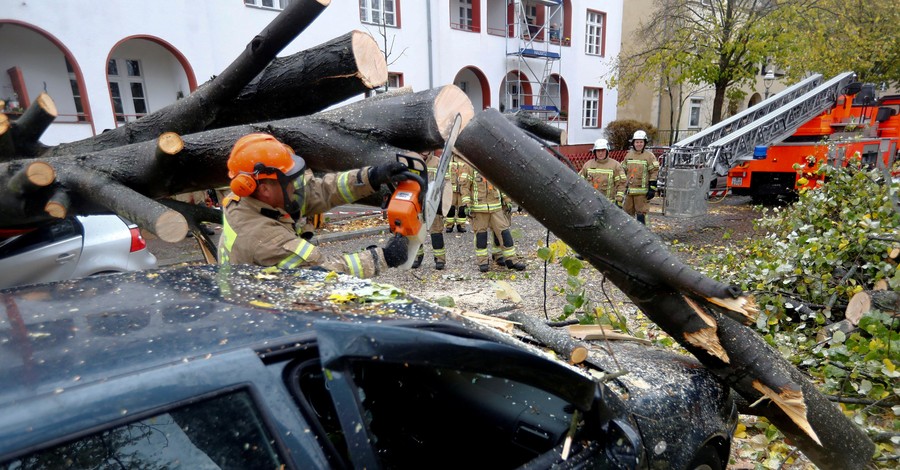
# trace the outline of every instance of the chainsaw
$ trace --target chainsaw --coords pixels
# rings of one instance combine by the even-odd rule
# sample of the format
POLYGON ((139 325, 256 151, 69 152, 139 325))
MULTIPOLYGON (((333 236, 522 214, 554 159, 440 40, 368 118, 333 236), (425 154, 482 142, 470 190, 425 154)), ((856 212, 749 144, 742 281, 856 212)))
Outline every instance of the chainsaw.
POLYGON ((457 114, 450 126, 433 181, 428 181, 428 173, 425 161, 419 158, 404 154, 397 154, 397 160, 407 165, 409 169, 406 173, 407 179, 398 183, 387 206, 387 216, 392 234, 405 236, 408 241, 408 255, 407 262, 397 268, 409 269, 414 261, 417 252, 425 240, 436 216, 442 197, 446 176, 452 156, 452 151, 461 127, 461 115, 457 114))

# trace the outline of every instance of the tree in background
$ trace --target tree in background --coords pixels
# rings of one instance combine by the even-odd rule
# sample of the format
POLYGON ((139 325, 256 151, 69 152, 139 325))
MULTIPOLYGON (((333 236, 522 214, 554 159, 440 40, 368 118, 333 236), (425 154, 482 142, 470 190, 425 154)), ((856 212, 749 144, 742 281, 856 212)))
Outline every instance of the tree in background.
POLYGON ((626 99, 637 83, 667 83, 670 95, 686 83, 694 86, 707 84, 715 89, 712 113, 712 124, 721 121, 727 94, 730 88, 739 87, 752 83, 760 72, 760 65, 773 57, 777 57, 795 40, 796 28, 790 27, 788 21, 794 19, 794 14, 818 0, 656 0, 654 10, 635 32, 638 50, 623 51, 617 59, 615 75, 610 85, 619 86, 620 96, 626 99))
POLYGON ((900 86, 900 34, 897 29, 900 25, 900 10, 896 2, 831 0, 817 0, 809 8, 792 10, 793 19, 790 23, 797 32, 791 45, 779 53, 776 59, 785 71, 789 79, 797 80, 809 72, 822 73, 826 78, 848 71, 856 72, 860 81, 896 87, 900 86))

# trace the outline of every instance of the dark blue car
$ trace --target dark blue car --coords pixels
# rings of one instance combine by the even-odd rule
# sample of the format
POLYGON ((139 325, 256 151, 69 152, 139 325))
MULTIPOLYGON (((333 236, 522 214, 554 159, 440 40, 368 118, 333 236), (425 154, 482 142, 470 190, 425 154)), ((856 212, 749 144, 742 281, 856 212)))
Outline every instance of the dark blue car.
POLYGON ((692 359, 637 344, 619 343, 598 347, 583 367, 572 367, 511 336, 377 284, 315 271, 270 272, 252 267, 194 266, 100 277, 0 290, 0 467, 4 469, 111 468, 148 469, 467 468, 725 468, 737 414, 728 389, 692 359), (603 379, 605 372, 629 371, 615 379, 603 379))

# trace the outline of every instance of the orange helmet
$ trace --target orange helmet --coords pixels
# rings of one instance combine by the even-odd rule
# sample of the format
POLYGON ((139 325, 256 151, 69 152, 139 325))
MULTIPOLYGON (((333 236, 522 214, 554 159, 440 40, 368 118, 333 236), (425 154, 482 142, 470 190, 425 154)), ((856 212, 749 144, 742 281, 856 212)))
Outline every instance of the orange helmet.
POLYGON ((274 136, 263 133, 254 133, 241 137, 232 148, 227 164, 228 168, 228 176, 232 179, 231 186, 235 193, 240 196, 248 196, 254 192, 258 181, 262 179, 279 179, 280 174, 289 179, 301 175, 305 168, 305 163, 303 159, 295 154, 291 148, 277 140, 274 136))

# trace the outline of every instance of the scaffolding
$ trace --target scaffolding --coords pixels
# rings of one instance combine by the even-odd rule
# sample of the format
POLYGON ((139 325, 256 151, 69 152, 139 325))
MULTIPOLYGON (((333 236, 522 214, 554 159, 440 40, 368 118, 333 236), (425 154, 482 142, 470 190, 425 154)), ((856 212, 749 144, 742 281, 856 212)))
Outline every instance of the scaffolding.
POLYGON ((564 13, 562 0, 508 0, 509 9, 506 39, 506 62, 504 112, 525 111, 540 119, 553 123, 560 127, 566 126, 567 121, 559 118, 562 108, 560 84, 560 63, 563 40, 564 13))

